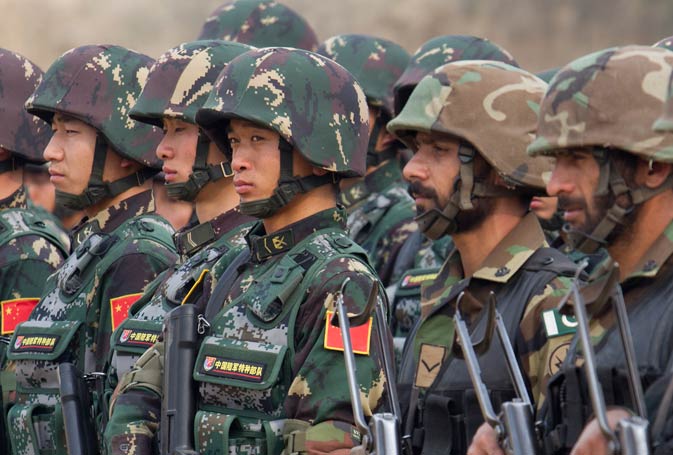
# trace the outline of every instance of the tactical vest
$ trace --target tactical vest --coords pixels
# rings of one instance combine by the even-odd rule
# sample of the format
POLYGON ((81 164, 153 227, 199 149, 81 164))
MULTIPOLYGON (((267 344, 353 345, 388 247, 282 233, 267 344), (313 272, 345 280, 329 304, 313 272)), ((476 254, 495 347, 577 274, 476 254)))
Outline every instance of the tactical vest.
MULTIPOLYGON (((164 317, 167 312, 180 305, 203 279, 206 272, 212 271, 215 264, 222 261, 230 262, 246 245, 239 241, 247 231, 249 225, 238 226, 235 231, 227 233, 212 243, 208 243, 179 266, 162 275, 163 279, 158 278, 139 300, 130 309, 128 318, 116 329, 111 338, 111 368, 109 376, 112 379, 120 379, 133 366, 135 362, 157 339, 162 330, 164 317)), ((113 390, 116 383, 112 382, 109 387, 113 390)), ((219 278, 215 274, 214 279, 219 278)))
MULTIPOLYGON (((63 427, 63 419, 59 395, 58 366, 60 362, 71 362, 86 375, 104 371, 106 353, 94 353, 88 346, 101 345, 97 330, 99 311, 92 303, 99 285, 98 280, 114 263, 126 254, 129 244, 133 242, 135 251, 158 258, 155 251, 159 249, 173 250, 172 229, 168 223, 159 216, 148 214, 129 219, 111 233, 93 233, 82 242, 47 282, 43 297, 33 313, 33 318, 17 327, 8 347, 8 359, 15 362, 17 382, 17 402, 10 410, 8 417, 13 453, 66 454, 63 427)), ((104 401, 105 397, 97 396, 97 400, 104 401)))
MULTIPOLYGON (((464 361, 448 353, 434 381, 418 404, 412 437, 414 453, 426 455, 464 454, 474 434, 483 421, 478 401, 464 361)), ((541 248, 534 253, 515 275, 497 291, 497 308, 501 314, 512 344, 516 346, 521 319, 531 298, 542 293, 546 285, 558 276, 572 276, 577 266, 555 249, 541 248)), ((482 377, 497 413, 502 403, 510 400, 516 396, 509 375, 503 350, 495 339, 488 350, 478 358, 482 369, 482 377)), ((400 375, 400 397, 402 405, 408 407, 416 369, 413 360, 413 340, 421 324, 417 324, 406 348, 400 375)), ((485 331, 486 319, 482 313, 471 330, 474 339, 481 339, 485 331)), ((464 280, 452 289, 447 301, 453 301, 461 291, 469 287, 469 280, 464 280)))
MULTIPOLYGON (((673 342, 673 308, 670 298, 673 293, 673 278, 657 276, 656 281, 649 286, 642 296, 638 295, 638 302, 627 307, 637 362, 644 390, 665 373, 671 359, 673 342)), ((548 395, 544 410, 545 434, 544 442, 547 453, 552 454, 569 453, 593 412, 585 375, 583 369, 573 365, 572 360, 578 347, 577 337, 575 337, 562 369, 551 380, 548 387, 548 395)), ((594 348, 596 354, 597 372, 607 406, 624 406, 634 410, 626 373, 624 355, 618 328, 616 321, 594 348)), ((626 299, 628 299, 628 289, 624 289, 626 299)))
POLYGON ((198 403, 194 425, 196 450, 202 455, 255 453, 264 454, 280 454, 283 448, 282 434, 286 418, 283 408, 283 403, 293 379, 290 360, 293 356, 295 321, 309 285, 316 279, 316 274, 328 263, 344 257, 356 258, 360 263, 367 264, 366 254, 358 245, 341 233, 319 232, 297 244, 281 258, 277 264, 255 279, 244 293, 223 308, 211 323, 210 335, 204 338, 197 355, 193 374, 198 390, 198 403), (246 341, 240 340, 244 332, 246 341), (332 251, 325 251, 328 244, 332 251))

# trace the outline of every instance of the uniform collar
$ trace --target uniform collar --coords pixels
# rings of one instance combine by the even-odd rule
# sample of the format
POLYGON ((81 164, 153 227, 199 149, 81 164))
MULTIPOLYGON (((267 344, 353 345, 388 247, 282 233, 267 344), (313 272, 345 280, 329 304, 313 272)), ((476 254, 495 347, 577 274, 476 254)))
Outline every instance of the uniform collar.
POLYGON ((22 184, 16 191, 4 199, 0 199, 0 210, 15 208, 27 208, 27 193, 25 188, 22 184))
POLYGON ((506 235, 491 253, 487 257, 477 271, 473 274, 474 278, 501 283, 507 283, 535 252, 538 249, 547 246, 544 233, 535 215, 530 211, 515 227, 511 232, 506 235))
POLYGON ((391 159, 373 172, 367 175, 362 179, 358 180, 356 183, 345 189, 340 194, 340 201, 346 208, 350 208, 354 205, 368 197, 369 195, 383 192, 393 183, 403 181, 399 161, 395 159, 391 159))
POLYGON ((634 278, 639 278, 643 277, 652 278, 656 276, 661 268, 669 259, 673 254, 673 220, 666 228, 663 233, 659 236, 648 250, 643 256, 635 268, 633 273, 628 276, 625 281, 634 278))
POLYGON ((152 190, 147 190, 123 200, 113 206, 101 211, 91 218, 84 218, 80 224, 73 229, 74 243, 74 248, 93 233, 111 233, 129 219, 141 215, 155 211, 155 205, 152 190))
POLYGON ((346 215, 345 210, 341 207, 321 211, 308 217, 287 226, 283 229, 270 234, 266 234, 263 223, 260 221, 253 227, 246 237, 247 242, 251 251, 252 261, 261 262, 271 257, 288 251, 303 240, 317 231, 330 228, 344 230, 346 229, 346 215))
POLYGON ((190 256, 203 247, 217 240, 227 233, 244 224, 252 222, 254 219, 241 213, 237 207, 218 215, 212 219, 203 223, 188 227, 175 234, 175 243, 179 253, 184 256, 190 256))

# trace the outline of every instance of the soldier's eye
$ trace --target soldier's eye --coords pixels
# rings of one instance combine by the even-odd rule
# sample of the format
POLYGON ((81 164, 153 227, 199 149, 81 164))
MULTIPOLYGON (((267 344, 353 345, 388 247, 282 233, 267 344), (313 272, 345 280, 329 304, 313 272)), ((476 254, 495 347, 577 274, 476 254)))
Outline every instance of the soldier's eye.
POLYGON ((239 139, 233 137, 229 137, 228 140, 230 145, 238 144, 240 142, 239 139))

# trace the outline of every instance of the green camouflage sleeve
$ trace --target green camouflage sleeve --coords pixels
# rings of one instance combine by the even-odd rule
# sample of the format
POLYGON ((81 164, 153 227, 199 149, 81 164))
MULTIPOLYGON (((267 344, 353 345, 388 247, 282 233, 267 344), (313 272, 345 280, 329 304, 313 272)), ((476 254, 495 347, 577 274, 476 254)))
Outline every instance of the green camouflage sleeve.
MULTIPOLYGON (((343 282, 348 276, 351 280, 344 290, 344 302, 349 312, 355 313, 364 310, 371 286, 380 286, 374 276, 370 274, 363 264, 353 259, 341 259, 328 264, 325 273, 316 273, 316 283, 309 288, 308 297, 302 304, 295 325, 293 356, 291 362, 294 377, 284 404, 287 418, 311 424, 307 429, 301 431, 306 453, 328 453, 349 448, 359 443, 359 434, 354 426, 343 353, 330 347, 334 344, 331 336, 334 332, 327 330, 326 320, 335 307, 336 298, 343 282), (337 268, 336 273, 329 271, 332 267, 337 268), (327 275, 331 276, 327 281, 323 281, 327 275)), ((357 377, 360 388, 360 398, 367 417, 377 411, 380 405, 386 380, 382 367, 381 349, 375 335, 376 328, 372 327, 368 339, 354 338, 353 345, 363 354, 356 354, 357 377)))

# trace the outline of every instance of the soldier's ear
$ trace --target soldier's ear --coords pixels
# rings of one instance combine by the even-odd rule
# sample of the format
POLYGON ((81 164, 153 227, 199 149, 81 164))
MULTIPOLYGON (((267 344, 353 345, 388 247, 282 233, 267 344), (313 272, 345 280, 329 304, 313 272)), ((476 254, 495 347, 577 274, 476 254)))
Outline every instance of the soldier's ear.
POLYGON ((636 175, 636 181, 641 180, 642 184, 648 188, 657 188, 663 184, 668 177, 673 171, 673 165, 667 163, 651 161, 647 162, 643 160, 638 160, 636 175))
POLYGON ((314 166, 313 165, 312 170, 313 175, 322 176, 326 174, 327 174, 328 171, 324 169, 317 167, 314 166))

